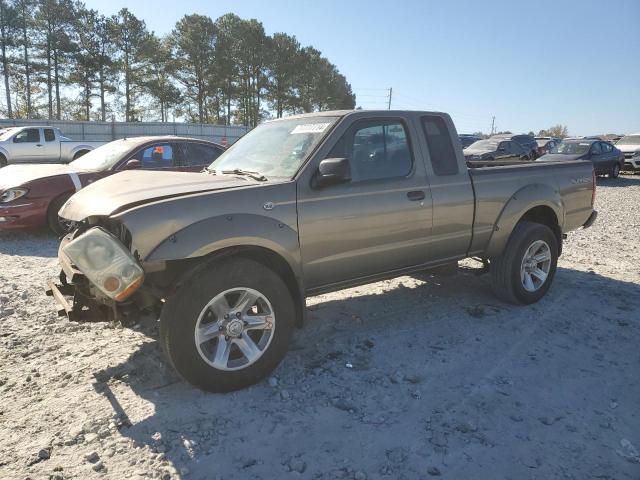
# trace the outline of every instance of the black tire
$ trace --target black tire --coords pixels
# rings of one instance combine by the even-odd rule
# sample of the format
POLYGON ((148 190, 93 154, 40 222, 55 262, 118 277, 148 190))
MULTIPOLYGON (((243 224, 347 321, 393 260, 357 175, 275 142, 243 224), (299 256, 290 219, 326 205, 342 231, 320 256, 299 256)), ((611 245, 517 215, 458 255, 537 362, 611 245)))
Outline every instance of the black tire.
POLYGON ((293 299, 284 281, 274 272, 260 263, 245 258, 233 257, 216 262, 209 268, 203 268, 191 276, 166 302, 161 313, 160 322, 160 341, 169 361, 181 377, 198 388, 212 392, 227 392, 243 388, 256 383, 270 373, 286 355, 295 324, 295 311, 293 299), (227 371, 216 368, 203 359, 194 340, 194 334, 198 319, 205 306, 214 298, 223 292, 234 288, 248 288, 256 290, 265 296, 273 307, 274 326, 272 339, 255 362, 239 370, 227 371))
POLYGON ((7 166, 8 164, 6 157, 4 155, 0 155, 0 168, 7 166))
POLYGON ((58 236, 66 235, 70 231, 70 226, 61 221, 61 219, 57 214, 66 201, 72 196, 74 192, 68 192, 54 199, 50 204, 47 211, 47 223, 51 231, 58 236))
POLYGON ((526 221, 522 221, 516 225, 501 256, 491 259, 490 263, 492 287, 494 294, 503 301, 515 304, 531 304, 540 300, 547 292, 553 280, 557 266, 558 254, 558 240, 550 228, 542 224, 526 221), (526 291, 521 278, 521 268, 525 254, 531 245, 538 240, 546 242, 550 251, 550 260, 549 271, 545 280, 536 291, 526 291))
POLYGON ((75 153, 72 160, 75 160, 81 157, 90 151, 88 150, 82 150, 75 153))
POLYGON ((618 178, 618 177, 620 173, 620 166, 617 162, 616 164, 614 164, 611 170, 608 175, 610 177, 609 178, 613 179, 618 178))

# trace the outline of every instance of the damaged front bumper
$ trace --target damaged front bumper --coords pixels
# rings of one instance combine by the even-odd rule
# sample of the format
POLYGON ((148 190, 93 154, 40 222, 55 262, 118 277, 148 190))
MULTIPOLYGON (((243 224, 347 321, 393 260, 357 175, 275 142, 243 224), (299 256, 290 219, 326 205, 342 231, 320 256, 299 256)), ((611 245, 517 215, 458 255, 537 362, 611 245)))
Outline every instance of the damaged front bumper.
POLYGON ((45 293, 54 299, 58 307, 58 315, 66 317, 71 321, 82 322, 107 322, 120 323, 124 326, 134 324, 139 316, 141 308, 132 298, 123 302, 119 302, 103 295, 89 280, 82 272, 75 267, 63 249, 73 238, 73 234, 68 234, 61 242, 58 252, 58 257, 61 271, 57 280, 48 280, 45 293))

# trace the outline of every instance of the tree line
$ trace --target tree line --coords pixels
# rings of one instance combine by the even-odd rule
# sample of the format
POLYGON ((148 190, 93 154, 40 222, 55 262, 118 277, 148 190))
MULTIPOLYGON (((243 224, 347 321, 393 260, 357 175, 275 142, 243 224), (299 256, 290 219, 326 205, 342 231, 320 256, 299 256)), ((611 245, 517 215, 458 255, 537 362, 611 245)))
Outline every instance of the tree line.
MULTIPOLYGON (((532 136, 548 136, 552 137, 565 138, 569 136, 568 129, 566 125, 557 124, 547 129, 543 129, 539 130, 537 134, 533 131, 529 131, 528 134, 532 136)), ((487 134, 481 131, 477 131, 472 134, 482 138, 490 138, 491 134, 487 134)), ((508 131, 497 131, 491 135, 506 134, 513 134, 513 132, 506 130, 508 131)))
POLYGON ((355 96, 345 77, 315 48, 301 45, 295 37, 284 33, 266 35, 262 23, 255 19, 247 20, 230 13, 215 19, 198 14, 185 15, 168 35, 160 36, 149 30, 144 21, 125 8, 108 17, 76 0, 0 0, 0 66, 5 94, 0 114, 10 118, 36 118, 85 120, 168 121, 176 117, 192 122, 255 125, 262 119, 287 114, 332 109, 355 108, 355 96))

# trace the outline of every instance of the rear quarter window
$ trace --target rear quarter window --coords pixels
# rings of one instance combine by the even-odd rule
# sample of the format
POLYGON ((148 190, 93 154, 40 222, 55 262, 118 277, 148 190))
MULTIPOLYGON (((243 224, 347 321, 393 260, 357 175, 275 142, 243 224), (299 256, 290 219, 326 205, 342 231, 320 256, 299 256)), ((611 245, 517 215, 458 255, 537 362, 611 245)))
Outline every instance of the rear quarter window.
POLYGON ((456 154, 447 125, 442 117, 434 116, 426 116, 421 119, 422 126, 425 136, 434 173, 439 176, 446 175, 454 175, 459 172, 456 154))
POLYGON ((53 130, 51 129, 44 129, 44 133, 45 141, 47 142, 54 141, 55 139, 55 134, 53 130))

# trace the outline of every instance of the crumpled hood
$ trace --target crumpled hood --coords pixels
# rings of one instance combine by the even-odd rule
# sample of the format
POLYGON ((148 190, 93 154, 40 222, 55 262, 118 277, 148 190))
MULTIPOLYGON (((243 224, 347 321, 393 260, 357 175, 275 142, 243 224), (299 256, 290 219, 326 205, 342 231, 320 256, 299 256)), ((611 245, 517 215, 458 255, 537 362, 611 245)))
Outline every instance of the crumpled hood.
POLYGON ((72 196, 62 208, 59 214, 64 218, 74 221, 81 221, 92 216, 108 216, 132 206, 148 203, 165 198, 175 197, 195 193, 255 185, 260 183, 247 177, 239 177, 231 175, 215 175, 208 173, 146 171, 125 171, 96 182, 84 188, 72 196))
POLYGON ((537 161, 571 161, 581 159, 586 155, 584 154, 545 154, 537 159, 537 161))
POLYGON ((0 191, 4 190, 8 188, 17 187, 38 179, 75 172, 68 164, 28 164, 26 165, 10 165, 0 169, 0 191))
POLYGON ((494 149, 485 148, 481 149, 476 149, 468 148, 463 150, 463 152, 465 156, 474 155, 484 155, 488 154, 495 153, 496 150, 494 149))

